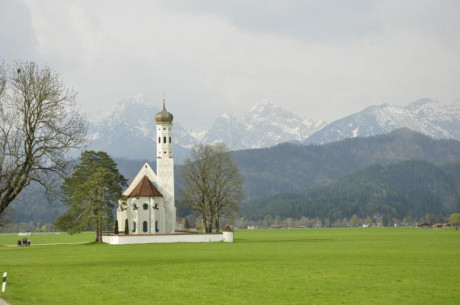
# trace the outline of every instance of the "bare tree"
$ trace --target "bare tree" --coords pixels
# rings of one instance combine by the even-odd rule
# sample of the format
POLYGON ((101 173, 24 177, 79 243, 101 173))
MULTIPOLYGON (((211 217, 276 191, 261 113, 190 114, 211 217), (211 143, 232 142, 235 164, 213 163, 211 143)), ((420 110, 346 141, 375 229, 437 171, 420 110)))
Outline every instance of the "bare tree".
POLYGON ((229 149, 225 144, 217 144, 212 146, 213 150, 211 157, 210 185, 210 206, 211 210, 214 215, 215 227, 216 231, 219 232, 220 222, 220 217, 224 215, 231 216, 235 215, 239 208, 239 202, 242 197, 242 182, 238 168, 232 160, 229 149))
POLYGON ((190 153, 190 157, 186 158, 184 165, 181 170, 181 172, 184 182, 184 188, 182 191, 182 196, 187 205, 193 210, 200 213, 204 231, 208 233, 208 221, 211 217, 209 210, 209 176, 208 174, 210 170, 209 164, 207 160, 211 150, 203 146, 195 146, 190 153))
POLYGON ((192 149, 190 157, 186 159, 182 170, 182 174, 184 181, 184 189, 182 193, 183 198, 186 203, 191 209, 200 213, 203 223, 203 227, 207 233, 211 233, 214 226, 219 232, 220 218, 225 215, 229 216, 237 212, 242 195, 242 182, 239 173, 238 167, 234 164, 227 146, 223 144, 217 144, 215 145, 200 145, 192 149))
POLYGON ((2 96, 5 90, 6 86, 6 75, 5 70, 3 65, 0 65, 0 97, 2 96))
POLYGON ((46 192, 52 192, 57 180, 68 174, 70 162, 67 156, 68 151, 73 148, 78 148, 84 143, 86 132, 86 122, 76 109, 75 99, 76 93, 65 87, 59 76, 48 67, 40 66, 32 62, 17 62, 10 67, 0 66, 0 215, 28 184, 35 182, 44 187, 46 192))

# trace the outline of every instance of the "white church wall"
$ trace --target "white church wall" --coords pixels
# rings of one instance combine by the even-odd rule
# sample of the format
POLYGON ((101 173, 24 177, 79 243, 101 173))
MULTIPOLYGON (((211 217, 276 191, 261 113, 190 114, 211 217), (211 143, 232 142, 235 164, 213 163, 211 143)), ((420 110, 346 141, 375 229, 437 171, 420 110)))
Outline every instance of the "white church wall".
POLYGON ((151 212, 150 215, 149 229, 152 234, 155 233, 159 233, 159 226, 158 228, 158 232, 156 229, 155 223, 159 223, 158 211, 160 206, 161 206, 159 202, 153 198, 151 198, 150 204, 150 208, 149 208, 151 212))
MULTIPOLYGON (((129 244, 156 243, 168 243, 189 242, 193 243, 202 242, 223 242, 224 238, 223 234, 166 234, 162 235, 158 234, 156 235, 127 235, 129 236, 121 235, 103 235, 103 242, 106 243, 118 245, 129 244)), ((234 242, 232 240, 227 242, 234 242)))
POLYGON ((122 194, 128 197, 145 176, 146 176, 162 195, 162 197, 144 197, 128 198, 127 203, 127 209, 122 211, 120 206, 117 210, 117 218, 119 222, 119 231, 123 232, 125 220, 128 219, 130 235, 175 233, 176 213, 174 194, 174 170, 173 147, 173 116, 163 107, 162 111, 156 114, 155 118, 156 122, 157 138, 157 172, 155 173, 147 162, 144 164, 137 175, 131 182, 127 189, 122 194), (143 208, 145 204, 148 204, 147 208, 143 208), (156 203, 157 208, 154 208, 156 203))
POLYGON ((150 221, 150 209, 151 211, 150 204, 150 198, 146 197, 140 197, 138 201, 139 203, 139 207, 138 211, 139 215, 139 229, 138 234, 145 234, 152 233, 148 230, 150 226, 147 226, 147 230, 145 233, 144 230, 144 224, 142 223, 146 222, 149 223, 150 221))
POLYGON ((225 232, 224 230, 223 235, 223 241, 226 242, 233 242, 233 232, 225 232))
POLYGON ((163 232, 170 233, 174 233, 175 229, 175 221, 174 176, 173 141, 172 136, 173 138, 172 123, 170 122, 157 122, 157 178, 159 190, 163 195, 164 204, 165 208, 162 212, 164 215, 162 226, 163 232))

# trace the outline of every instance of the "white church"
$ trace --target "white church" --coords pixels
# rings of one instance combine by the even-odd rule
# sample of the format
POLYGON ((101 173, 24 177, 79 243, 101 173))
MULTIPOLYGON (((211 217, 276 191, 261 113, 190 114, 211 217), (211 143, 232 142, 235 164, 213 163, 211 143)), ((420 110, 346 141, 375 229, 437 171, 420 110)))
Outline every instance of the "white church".
POLYGON ((167 111, 163 99, 163 109, 155 115, 157 148, 156 150, 157 168, 156 174, 147 162, 146 162, 125 191, 117 209, 117 218, 120 234, 105 233, 102 237, 103 242, 116 245, 129 244, 157 243, 192 242, 233 242, 233 232, 224 230, 223 234, 192 234, 185 232, 175 232, 176 216, 174 193, 174 169, 173 146, 173 115, 167 111), (128 234, 123 234, 127 222, 128 234))
POLYGON ((176 216, 176 212, 174 196, 174 163, 172 137, 173 137, 172 128, 173 115, 166 110, 164 99, 162 111, 158 112, 155 117, 156 123, 157 147, 156 151, 157 165, 156 175, 148 163, 145 164, 128 187, 123 193, 125 200, 119 200, 119 206, 117 209, 117 218, 120 231, 124 231, 126 220, 128 224, 129 234, 162 234, 175 232, 176 216))

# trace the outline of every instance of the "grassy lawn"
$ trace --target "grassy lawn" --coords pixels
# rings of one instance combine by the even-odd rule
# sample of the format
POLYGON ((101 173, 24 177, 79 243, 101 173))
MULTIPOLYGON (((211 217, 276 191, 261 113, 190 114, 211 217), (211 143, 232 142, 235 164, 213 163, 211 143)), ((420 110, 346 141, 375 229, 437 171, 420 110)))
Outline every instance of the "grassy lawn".
MULTIPOLYGON (((351 228, 347 229, 311 229, 240 231, 235 232, 235 243, 171 244, 128 245, 118 246, 91 244, 22 247, 0 247, 0 272, 8 271, 8 281, 7 292, 1 296, 14 305, 25 304, 246 304, 460 304, 460 232, 452 229, 351 228)), ((93 234, 84 234, 70 237, 62 234, 41 236, 43 243, 60 242, 64 240, 84 241, 93 239, 93 234)), ((0 245, 17 242, 18 236, 0 236, 0 245)), ((32 241, 39 240, 38 236, 31 236, 32 241)))

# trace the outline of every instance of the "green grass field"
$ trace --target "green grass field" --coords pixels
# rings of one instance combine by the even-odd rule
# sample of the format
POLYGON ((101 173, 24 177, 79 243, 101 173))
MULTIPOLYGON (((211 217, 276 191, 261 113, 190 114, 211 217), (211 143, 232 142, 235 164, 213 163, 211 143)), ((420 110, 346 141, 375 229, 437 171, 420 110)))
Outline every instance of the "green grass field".
MULTIPOLYGON (((0 247, 0 272, 8 271, 7 292, 1 296, 13 305, 28 304, 242 304, 460 304, 460 232, 452 229, 374 228, 343 229, 308 229, 239 231, 235 232, 235 243, 171 244, 128 245, 120 246, 89 244, 18 247, 0 247)), ((90 241, 94 238, 93 234, 83 234, 74 236, 50 234, 30 237, 33 243, 49 243, 90 241)), ((19 236, 0 235, 0 245, 15 244, 19 236)))

